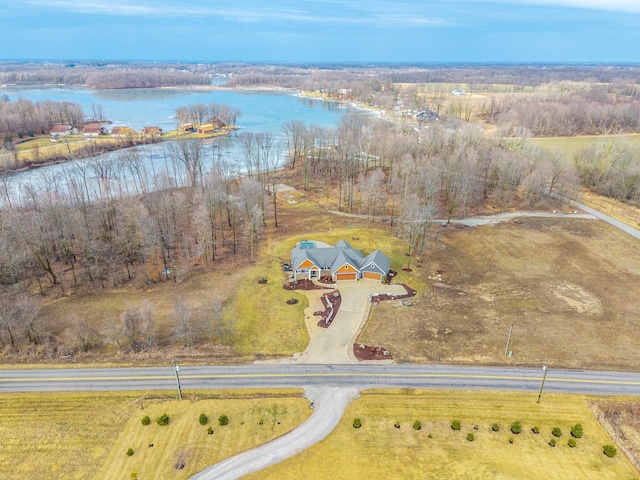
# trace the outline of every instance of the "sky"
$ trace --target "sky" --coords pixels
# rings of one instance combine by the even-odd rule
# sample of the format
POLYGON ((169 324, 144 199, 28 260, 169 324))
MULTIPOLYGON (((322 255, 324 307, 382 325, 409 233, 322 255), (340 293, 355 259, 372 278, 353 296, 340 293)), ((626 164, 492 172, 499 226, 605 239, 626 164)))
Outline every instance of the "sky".
POLYGON ((640 0, 249 0, 0 0, 0 59, 75 60, 132 60, 208 62, 421 62, 590 63, 640 63, 640 0))

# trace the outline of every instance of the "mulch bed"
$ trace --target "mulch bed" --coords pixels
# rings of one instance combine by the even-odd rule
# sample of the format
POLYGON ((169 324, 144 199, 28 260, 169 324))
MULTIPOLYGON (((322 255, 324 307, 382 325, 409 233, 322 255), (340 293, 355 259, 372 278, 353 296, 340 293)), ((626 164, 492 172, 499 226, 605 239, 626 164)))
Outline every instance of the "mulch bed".
POLYGON ((385 280, 385 284, 391 284, 394 277, 398 275, 398 272, 394 270, 389 270, 385 280))
POLYGON ((304 280, 299 280, 288 283, 283 285, 283 288, 287 290, 305 290, 324 289, 328 289, 332 287, 323 287, 318 285, 307 279, 302 279, 304 280))
POLYGON ((380 294, 371 296, 370 300, 373 305, 377 305, 380 301, 387 300, 396 300, 408 298, 412 297, 416 295, 417 291, 413 289, 405 284, 398 284, 404 287, 407 293, 405 294, 380 294))
POLYGON ((368 346, 360 344, 354 343, 353 346, 353 352, 356 359, 360 361, 367 360, 392 360, 393 358, 390 352, 381 347, 368 346))
POLYGON ((322 317, 317 324, 319 327, 328 328, 334 319, 341 305, 341 296, 338 290, 335 290, 324 294, 319 298, 325 307, 323 311, 314 312, 314 315, 322 317))

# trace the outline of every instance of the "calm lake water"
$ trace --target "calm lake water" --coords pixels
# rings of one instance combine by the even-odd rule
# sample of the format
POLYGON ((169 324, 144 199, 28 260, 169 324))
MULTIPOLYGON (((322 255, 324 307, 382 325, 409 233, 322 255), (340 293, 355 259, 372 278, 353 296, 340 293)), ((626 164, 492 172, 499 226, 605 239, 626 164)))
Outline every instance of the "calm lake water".
MULTIPOLYGON (((192 104, 213 102, 229 105, 240 110, 241 114, 237 121, 238 132, 271 133, 278 140, 280 154, 283 158, 286 153, 282 125, 292 120, 301 121, 308 125, 335 127, 345 113, 356 111, 333 102, 300 97, 291 92, 166 89, 140 89, 92 90, 84 88, 38 87, 11 87, 0 87, 0 95, 6 95, 13 101, 22 98, 35 102, 46 100, 74 102, 80 105, 86 116, 91 116, 94 106, 100 106, 105 117, 113 122, 111 126, 124 125, 137 129, 147 126, 159 126, 165 131, 176 130, 177 124, 174 118, 176 108, 192 104)), ((60 177, 65 170, 73 167, 74 161, 63 164, 44 167, 12 175, 10 189, 17 199, 26 186, 38 186, 44 178, 60 177)), ((238 171, 242 170, 241 151, 234 141, 235 133, 220 143, 219 154, 238 171)), ((161 153, 162 147, 139 147, 146 157, 147 172, 159 172, 166 167, 166 157, 161 153)), ((107 158, 114 158, 114 154, 107 154, 107 158)))
POLYGON ((242 111, 236 125, 246 131, 279 134, 284 123, 294 120, 325 127, 336 125, 345 110, 333 102, 298 97, 291 92, 239 91, 217 90, 145 89, 93 90, 83 88, 38 87, 0 87, 0 95, 7 94, 12 101, 22 98, 35 102, 44 100, 67 101, 79 104, 86 115, 91 116, 93 105, 100 105, 105 116, 116 125, 125 125, 138 129, 147 126, 158 126, 167 131, 176 129, 177 123, 174 118, 176 108, 192 104, 201 103, 207 104, 213 102, 230 105, 242 111))

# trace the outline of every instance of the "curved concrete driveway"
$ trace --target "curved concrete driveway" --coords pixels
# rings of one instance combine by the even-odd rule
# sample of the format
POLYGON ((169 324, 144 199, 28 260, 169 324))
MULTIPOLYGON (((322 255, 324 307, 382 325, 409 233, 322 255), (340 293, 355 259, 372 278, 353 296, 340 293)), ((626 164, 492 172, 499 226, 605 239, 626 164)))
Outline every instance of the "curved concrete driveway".
POLYGON ((226 480, 236 479, 253 472, 260 470, 297 454, 328 436, 340 421, 346 408, 352 400, 358 396, 358 390, 354 388, 310 387, 305 389, 307 398, 314 402, 315 406, 314 413, 300 426, 289 433, 269 443, 227 459, 191 477, 192 480, 226 480))
POLYGON ((346 281, 338 282, 337 287, 342 297, 341 306, 331 325, 327 328, 317 327, 319 317, 311 315, 314 311, 323 310, 323 307, 316 292, 325 293, 330 290, 321 291, 315 290, 308 294, 310 305, 305 314, 307 327, 310 338, 309 344, 303 353, 285 361, 282 363, 327 364, 342 364, 357 363, 350 351, 358 333, 366 320, 369 303, 369 295, 377 293, 400 294, 406 294, 406 290, 400 285, 385 285, 376 280, 362 279, 358 281, 346 281))

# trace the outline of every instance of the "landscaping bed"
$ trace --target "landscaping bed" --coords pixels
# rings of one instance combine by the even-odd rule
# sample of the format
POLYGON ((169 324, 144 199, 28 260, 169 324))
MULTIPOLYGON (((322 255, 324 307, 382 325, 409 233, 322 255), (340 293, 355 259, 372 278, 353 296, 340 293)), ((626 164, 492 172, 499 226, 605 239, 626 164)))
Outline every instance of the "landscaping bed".
POLYGON ((304 290, 325 289, 329 289, 332 287, 323 287, 316 284, 310 280, 306 279, 302 279, 304 280, 299 280, 287 283, 282 287, 287 290, 304 290))
POLYGON ((353 352, 356 359, 360 361, 373 360, 393 360, 393 357, 390 352, 382 347, 367 346, 362 344, 354 343, 353 346, 353 352))
POLYGON ((387 300, 396 300, 409 298, 415 296, 417 292, 413 289, 405 284, 398 284, 404 287, 407 293, 399 295, 397 294, 378 294, 370 296, 370 300, 373 305, 377 305, 380 301, 387 300))
POLYGON ((338 290, 336 290, 323 294, 320 298, 320 300, 326 308, 322 311, 318 311, 314 312, 314 316, 320 316, 321 318, 318 322, 317 326, 324 328, 328 328, 334 319, 341 305, 342 298, 338 290))

